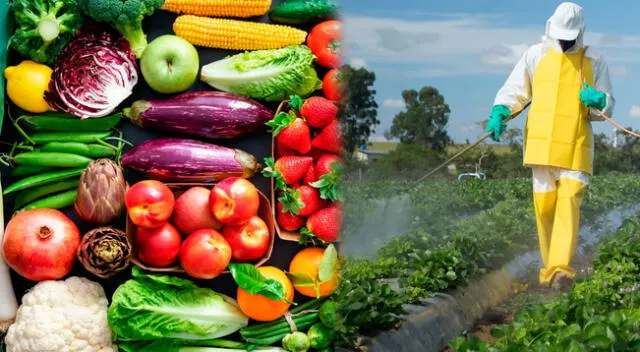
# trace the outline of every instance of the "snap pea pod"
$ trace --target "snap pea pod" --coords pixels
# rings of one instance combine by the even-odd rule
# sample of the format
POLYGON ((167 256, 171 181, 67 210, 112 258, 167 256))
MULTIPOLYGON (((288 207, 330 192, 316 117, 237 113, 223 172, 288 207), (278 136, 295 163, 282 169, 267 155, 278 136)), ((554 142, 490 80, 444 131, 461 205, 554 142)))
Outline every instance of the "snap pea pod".
POLYGON ((15 156, 14 161, 20 165, 41 166, 64 167, 86 167, 93 159, 81 155, 66 153, 47 152, 41 151, 43 152, 27 152, 21 153, 15 156))
POLYGON ((59 192, 65 191, 73 188, 77 188, 78 182, 79 184, 79 179, 73 178, 75 179, 69 179, 54 183, 50 184, 47 184, 30 189, 21 191, 16 196, 14 202, 14 209, 18 209, 23 206, 43 197, 52 194, 59 192))
POLYGON ((116 152, 115 148, 111 148, 105 145, 94 143, 96 144, 87 144, 75 142, 52 142, 44 145, 40 148, 44 152, 49 152, 70 153, 95 158, 110 157, 115 156, 116 152))
POLYGON ((41 166, 23 165, 19 165, 13 169, 12 172, 12 176, 16 177, 20 177, 34 174, 46 172, 55 170, 56 168, 55 167, 47 166, 41 166))
POLYGON ((73 205, 77 197, 77 189, 73 189, 61 193, 55 194, 45 198, 43 198, 32 203, 17 211, 21 211, 34 209, 41 208, 46 208, 61 209, 73 205))
POLYGON ((59 170, 31 176, 18 181, 3 190, 3 195, 9 194, 14 192, 47 184, 59 181, 80 175, 85 168, 75 168, 71 169, 59 170))
POLYGON ((45 144, 53 142, 66 142, 91 143, 95 142, 97 139, 100 140, 104 139, 110 136, 112 132, 54 132, 46 133, 37 133, 29 136, 33 143, 38 144, 45 144))
POLYGON ((95 118, 81 119, 69 114, 57 112, 47 112, 47 113, 35 115, 23 115, 18 118, 16 122, 22 122, 24 126, 34 131, 65 132, 87 132, 106 131, 116 126, 120 121, 123 113, 119 112, 102 118, 95 118))

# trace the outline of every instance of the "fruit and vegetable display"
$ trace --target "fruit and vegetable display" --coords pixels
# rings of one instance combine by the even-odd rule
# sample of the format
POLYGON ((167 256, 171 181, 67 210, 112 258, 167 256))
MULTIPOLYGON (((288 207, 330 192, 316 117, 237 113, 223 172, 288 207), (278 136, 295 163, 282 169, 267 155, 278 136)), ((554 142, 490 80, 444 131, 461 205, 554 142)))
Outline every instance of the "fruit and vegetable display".
POLYGON ((333 296, 340 283, 339 241, 342 222, 342 141, 338 116, 341 94, 339 81, 341 29, 337 4, 332 1, 220 0, 34 0, 16 0, 0 7, 0 19, 7 24, 0 34, 0 41, 7 49, 0 54, 7 104, 1 104, 0 169, 4 226, 0 228, 1 256, 0 351, 16 352, 317 351, 333 350, 339 310, 333 296))

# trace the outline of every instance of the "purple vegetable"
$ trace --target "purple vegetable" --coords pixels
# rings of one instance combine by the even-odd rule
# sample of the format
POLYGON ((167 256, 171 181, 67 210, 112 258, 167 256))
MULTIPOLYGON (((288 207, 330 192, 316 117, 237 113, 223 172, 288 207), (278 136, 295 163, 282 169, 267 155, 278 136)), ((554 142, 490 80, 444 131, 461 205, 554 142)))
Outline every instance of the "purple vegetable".
POLYGON ((261 167, 254 156, 244 151, 188 139, 176 138, 157 138, 138 145, 123 155, 120 160, 122 167, 139 172, 148 178, 168 182, 211 182, 221 180, 228 177, 236 177, 251 178, 261 167))
POLYGON ((130 118, 133 123, 141 127, 213 139, 229 139, 253 132, 265 127, 265 123, 273 117, 273 112, 254 100, 234 94, 223 92, 201 91, 184 93, 170 99, 162 100, 139 100, 134 102, 131 107, 123 109, 124 115, 130 118))

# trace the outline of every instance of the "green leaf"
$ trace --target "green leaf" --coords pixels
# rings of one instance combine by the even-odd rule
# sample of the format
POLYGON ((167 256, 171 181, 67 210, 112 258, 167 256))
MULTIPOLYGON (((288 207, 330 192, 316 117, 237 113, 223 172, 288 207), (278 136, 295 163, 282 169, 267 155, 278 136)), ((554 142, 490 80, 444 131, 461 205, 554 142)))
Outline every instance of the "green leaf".
POLYGON ((311 186, 318 189, 320 193, 321 198, 326 200, 335 201, 340 201, 344 200, 342 188, 342 177, 344 169, 343 165, 338 162, 334 162, 331 167, 332 171, 329 173, 322 175, 319 180, 314 182, 310 183, 311 186))
POLYGON ((287 113, 282 111, 272 119, 265 124, 269 127, 268 132, 273 134, 274 137, 278 135, 282 130, 290 125, 297 117, 294 111, 290 111, 287 113))
POLYGON ((288 188, 281 173, 276 170, 275 163, 272 158, 267 157, 263 160, 266 166, 261 172, 263 176, 269 178, 273 177, 275 180, 275 189, 285 190, 288 188))
POLYGON ((315 280, 309 276, 304 274, 294 273, 287 272, 287 276, 291 279, 293 285, 297 286, 308 287, 315 286, 315 280))
POLYGON ((297 111, 300 111, 304 101, 300 96, 296 95, 292 95, 290 98, 290 100, 289 104, 291 108, 297 111))
POLYGON ((299 244, 305 244, 310 243, 313 245, 322 245, 326 243, 326 242, 319 238, 305 226, 300 229, 300 235, 299 244))
POLYGON ((282 194, 282 196, 277 199, 279 203, 283 204, 282 212, 288 212, 294 215, 299 215, 300 211, 305 205, 305 204, 301 199, 299 190, 288 187, 286 187, 282 194))
POLYGON ((228 267, 237 285, 248 293, 252 295, 258 294, 273 300, 281 300, 285 299, 284 289, 278 281, 271 279, 266 279, 254 265, 246 263, 230 263, 228 267))
POLYGON ((335 275, 338 258, 338 254, 336 249, 333 244, 329 244, 325 250, 319 266, 318 280, 322 283, 329 281, 335 275))

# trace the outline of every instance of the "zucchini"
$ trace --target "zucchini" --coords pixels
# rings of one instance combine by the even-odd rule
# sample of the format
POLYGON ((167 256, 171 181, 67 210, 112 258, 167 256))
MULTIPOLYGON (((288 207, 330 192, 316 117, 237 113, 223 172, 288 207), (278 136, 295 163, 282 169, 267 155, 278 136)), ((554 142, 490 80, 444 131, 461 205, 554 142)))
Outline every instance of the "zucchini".
POLYGON ((292 25, 303 24, 331 17, 339 13, 339 9, 336 3, 332 0, 289 0, 278 5, 271 10, 269 15, 272 21, 292 25))

